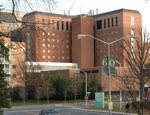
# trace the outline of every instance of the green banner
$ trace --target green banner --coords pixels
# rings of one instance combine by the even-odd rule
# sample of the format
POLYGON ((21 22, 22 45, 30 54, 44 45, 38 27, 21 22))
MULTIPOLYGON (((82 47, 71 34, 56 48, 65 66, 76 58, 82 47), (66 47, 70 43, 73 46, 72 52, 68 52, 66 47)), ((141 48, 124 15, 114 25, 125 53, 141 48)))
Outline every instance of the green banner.
POLYGON ((96 92, 95 95, 95 108, 98 109, 103 109, 104 107, 104 92, 96 92))
MULTIPOLYGON (((103 56, 101 57, 102 63, 102 75, 108 75, 108 56, 103 56)), ((110 69, 110 74, 111 76, 115 76, 115 57, 113 56, 111 56, 109 61, 110 69)))

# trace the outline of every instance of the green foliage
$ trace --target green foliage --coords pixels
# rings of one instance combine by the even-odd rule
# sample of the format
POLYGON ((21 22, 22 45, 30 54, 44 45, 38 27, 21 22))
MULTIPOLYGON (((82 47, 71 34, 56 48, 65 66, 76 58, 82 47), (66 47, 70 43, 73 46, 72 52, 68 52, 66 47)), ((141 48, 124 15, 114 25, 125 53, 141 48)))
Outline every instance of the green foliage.
MULTIPOLYGON (((1 61, 0 64, 0 110, 1 108, 5 108, 9 107, 9 100, 8 100, 10 92, 9 83, 8 85, 9 79, 9 75, 4 72, 4 65, 1 61)), ((2 59, 6 59, 7 61, 8 57, 9 49, 6 47, 5 46, 3 41, 1 39, 0 42, 0 58, 2 59)))
POLYGON ((21 98, 19 94, 20 90, 20 87, 14 87, 12 90, 12 96, 11 96, 13 100, 21 100, 21 98))
POLYGON ((72 79, 68 77, 64 76, 60 76, 59 74, 55 76, 51 76, 51 80, 50 80, 52 84, 55 89, 55 93, 53 97, 55 98, 53 99, 64 100, 65 96, 65 90, 67 92, 67 96, 70 97, 70 95, 72 95, 71 85, 72 81, 72 79))
POLYGON ((95 97, 95 92, 99 92, 102 91, 102 85, 101 87, 100 82, 96 76, 94 76, 94 78, 93 76, 91 80, 89 80, 89 92, 91 92, 90 97, 90 99, 94 99, 95 97))

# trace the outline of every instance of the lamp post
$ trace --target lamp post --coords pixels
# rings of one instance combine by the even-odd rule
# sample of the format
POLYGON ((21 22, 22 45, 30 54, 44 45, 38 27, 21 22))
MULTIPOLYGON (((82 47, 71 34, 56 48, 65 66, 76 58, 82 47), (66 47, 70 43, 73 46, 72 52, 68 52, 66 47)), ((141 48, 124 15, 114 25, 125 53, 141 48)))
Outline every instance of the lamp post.
POLYGON ((107 46, 108 44, 108 83, 109 97, 109 101, 108 105, 109 109, 109 115, 111 115, 111 108, 112 104, 111 99, 111 83, 110 70, 110 63, 109 65, 110 59, 110 45, 124 39, 130 37, 131 38, 138 39, 139 37, 134 35, 128 36, 126 36, 111 42, 106 42, 102 40, 97 38, 90 35, 83 34, 79 34, 78 33, 77 38, 80 39, 83 37, 90 37, 99 41, 106 44, 107 46))
MULTIPOLYGON (((78 70, 84 73, 85 75, 85 95, 87 98, 87 72, 86 72, 82 70, 78 70)), ((86 108, 87 106, 87 100, 86 102, 86 108)))
POLYGON ((120 111, 122 108, 122 82, 121 75, 122 75, 121 72, 122 74, 121 69, 121 63, 116 60, 116 64, 117 62, 120 66, 120 111))

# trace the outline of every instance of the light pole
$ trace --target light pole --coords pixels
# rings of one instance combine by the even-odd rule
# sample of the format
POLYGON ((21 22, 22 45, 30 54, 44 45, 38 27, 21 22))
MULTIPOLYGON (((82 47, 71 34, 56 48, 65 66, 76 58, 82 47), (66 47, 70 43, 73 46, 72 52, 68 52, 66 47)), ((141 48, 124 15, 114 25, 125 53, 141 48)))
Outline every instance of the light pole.
POLYGON ((120 66, 120 111, 122 108, 122 81, 121 74, 122 76, 121 67, 121 63, 116 60, 116 64, 117 62, 120 66))
MULTIPOLYGON (((85 95, 87 98, 87 72, 84 71, 79 69, 79 71, 83 72, 85 75, 85 95)), ((86 108, 87 106, 87 100, 86 102, 86 108)))
POLYGON ((109 97, 109 101, 108 105, 109 109, 109 115, 111 115, 111 108, 112 104, 111 99, 111 83, 110 70, 110 66, 109 61, 110 63, 110 45, 124 39, 130 37, 131 38, 138 39, 139 37, 134 35, 128 36, 126 36, 111 42, 106 42, 102 40, 97 38, 90 35, 83 34, 79 34, 78 33, 77 38, 80 39, 83 37, 90 37, 104 43, 107 45, 108 45, 108 83, 109 97))

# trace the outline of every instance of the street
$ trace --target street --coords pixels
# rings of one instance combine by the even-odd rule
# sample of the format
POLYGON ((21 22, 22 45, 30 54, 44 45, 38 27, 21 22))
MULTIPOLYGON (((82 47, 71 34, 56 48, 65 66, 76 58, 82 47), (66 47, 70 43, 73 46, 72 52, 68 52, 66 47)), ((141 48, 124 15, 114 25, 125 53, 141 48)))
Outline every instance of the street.
MULTIPOLYGON (((14 108, 5 110, 5 115, 38 115, 41 109, 46 108, 50 108, 54 109, 60 113, 60 115, 108 115, 108 112, 96 111, 84 110, 80 109, 82 108, 78 106, 74 106, 66 105, 67 106, 63 105, 56 105, 54 106, 45 107, 43 106, 38 107, 37 105, 37 107, 33 107, 19 108, 14 108)), ((111 115, 122 115, 127 113, 114 113, 111 115)))

